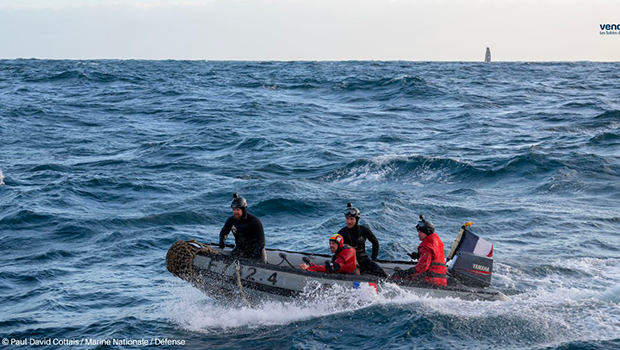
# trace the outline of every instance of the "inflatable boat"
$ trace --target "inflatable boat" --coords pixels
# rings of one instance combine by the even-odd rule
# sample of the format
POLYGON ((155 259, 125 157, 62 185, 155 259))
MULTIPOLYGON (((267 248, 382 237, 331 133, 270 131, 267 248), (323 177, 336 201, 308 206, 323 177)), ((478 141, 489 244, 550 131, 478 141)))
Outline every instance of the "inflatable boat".
MULTIPOLYGON (((448 287, 438 287, 415 281, 376 277, 371 275, 333 274, 304 271, 298 266, 303 263, 311 263, 322 264, 332 256, 321 254, 315 254, 274 249, 266 249, 266 263, 259 261, 231 256, 232 244, 221 250, 217 244, 207 244, 194 241, 177 241, 169 249, 166 257, 168 270, 174 275, 185 280, 215 299, 238 299, 250 304, 263 300, 283 299, 287 300, 298 297, 307 297, 309 293, 326 290, 337 287, 348 289, 368 288, 384 295, 405 291, 424 296, 440 298, 450 297, 467 300, 504 301, 509 298, 501 292, 490 289, 492 270, 492 245, 469 231, 467 226, 463 225, 447 257, 448 262, 448 287)), ((379 265, 391 276, 395 271, 409 269, 415 265, 416 261, 394 261, 378 260, 379 265)))

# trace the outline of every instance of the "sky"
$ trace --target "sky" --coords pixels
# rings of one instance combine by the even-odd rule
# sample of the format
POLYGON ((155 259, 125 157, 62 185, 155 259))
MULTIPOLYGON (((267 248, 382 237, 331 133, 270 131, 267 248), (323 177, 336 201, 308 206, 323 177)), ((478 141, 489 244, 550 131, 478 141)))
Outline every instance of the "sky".
POLYGON ((0 59, 27 58, 56 59, 179 59, 202 60, 360 60, 451 61, 483 61, 486 47, 490 47, 493 61, 620 61, 620 30, 601 33, 600 24, 620 24, 620 0, 55 0, 0 0, 0 59))

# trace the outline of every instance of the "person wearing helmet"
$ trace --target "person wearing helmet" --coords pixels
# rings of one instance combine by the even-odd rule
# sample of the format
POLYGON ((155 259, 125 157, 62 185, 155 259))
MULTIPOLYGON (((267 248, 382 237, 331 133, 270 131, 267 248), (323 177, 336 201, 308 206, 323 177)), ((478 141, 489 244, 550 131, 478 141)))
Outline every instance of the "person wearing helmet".
POLYGON ((224 249, 228 234, 232 232, 235 238, 235 246, 232 251, 232 255, 266 262, 266 254, 264 250, 265 242, 265 237, 262 222, 256 216, 252 215, 247 212, 247 202, 245 198, 239 196, 235 192, 231 206, 233 215, 227 219, 223 227, 220 232, 219 243, 219 248, 224 249))
POLYGON ((334 234, 329 240, 330 251, 334 254, 331 260, 326 260, 325 265, 307 264, 299 264, 300 268, 305 271, 316 272, 335 273, 350 274, 348 273, 359 274, 359 270, 357 268, 355 249, 344 243, 343 237, 339 234, 334 234))
POLYGON ((360 211, 356 208, 352 206, 352 203, 348 203, 344 214, 346 221, 346 226, 341 229, 338 233, 343 236, 345 244, 348 244, 356 249, 356 256, 359 268, 361 273, 373 275, 385 278, 389 276, 375 261, 377 258, 379 250, 379 242, 371 230, 365 226, 359 225, 360 211), (372 254, 370 258, 367 253, 365 244, 366 240, 372 242, 372 254))
POLYGON ((421 242, 418 248, 418 252, 407 254, 414 259, 418 259, 418 263, 414 267, 407 270, 394 272, 393 279, 403 279, 419 281, 437 286, 447 286, 445 251, 443 243, 435 231, 434 225, 425 219, 423 215, 420 215, 420 220, 416 226, 418 237, 421 242))

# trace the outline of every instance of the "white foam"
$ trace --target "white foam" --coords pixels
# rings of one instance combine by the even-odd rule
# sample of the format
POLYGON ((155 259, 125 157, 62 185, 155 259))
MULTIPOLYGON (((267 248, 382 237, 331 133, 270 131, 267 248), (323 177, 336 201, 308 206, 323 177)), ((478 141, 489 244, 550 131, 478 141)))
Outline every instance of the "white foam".
MULTIPOLYGON (((368 163, 354 167, 348 170, 346 175, 339 181, 348 185, 357 186, 372 182, 380 182, 384 181, 395 174, 398 169, 394 163, 401 161, 408 162, 413 158, 419 156, 415 154, 387 154, 374 157, 368 159, 368 163)), ((430 169, 431 162, 441 158, 435 157, 431 157, 405 177, 399 180, 408 185, 419 187, 424 187, 423 183, 449 183, 443 169, 434 170, 430 169)), ((458 162, 462 161, 452 158, 447 158, 458 162)))
POLYGON ((494 284, 506 289, 521 290, 526 292, 510 296, 511 300, 503 303, 471 302, 452 304, 448 301, 432 304, 441 313, 465 318, 474 317, 482 319, 493 318, 505 320, 514 320, 514 324, 527 330, 515 329, 507 330, 520 334, 542 330, 540 335, 545 337, 543 344, 550 346, 577 341, 605 341, 617 339, 620 335, 620 267, 617 259, 575 258, 577 259, 560 259, 548 262, 552 266, 572 270, 575 274, 567 279, 565 270, 538 277, 527 274, 517 268, 499 264, 494 277, 494 284))
POLYGON ((4 177, 5 179, 3 172, 2 174, 2 170, 0 170, 0 186, 5 185, 4 182, 4 177))
POLYGON ((616 284, 616 285, 609 288, 598 296, 599 299, 603 301, 607 301, 612 302, 618 304, 620 303, 620 284, 616 284))
POLYGON ((590 275, 595 279, 601 279, 607 281, 615 281, 620 282, 620 261, 617 259, 584 258, 583 258, 576 259, 572 259, 554 262, 553 265, 556 266, 563 267, 579 271, 590 275))
POLYGON ((493 280, 494 285, 506 289, 523 289, 524 285, 531 289, 533 287, 540 290, 552 291, 558 288, 573 288, 588 291, 596 291, 599 293, 609 287, 620 283, 620 260, 611 258, 609 259, 589 258, 578 258, 574 259, 559 259, 547 262, 551 266, 562 269, 557 272, 551 272, 542 276, 538 276, 525 273, 517 268, 500 263, 495 264, 493 280), (574 275, 567 279, 565 269, 573 270, 574 275))
POLYGON ((395 298, 377 294, 375 288, 364 284, 358 289, 349 289, 336 286, 329 290, 323 290, 316 286, 309 286, 302 296, 289 302, 267 301, 253 307, 248 306, 228 305, 214 301, 196 289, 185 283, 170 283, 174 297, 161 308, 164 315, 174 323, 187 330, 211 334, 225 332, 233 332, 242 328, 256 328, 260 327, 282 325, 315 318, 326 317, 340 313, 353 312, 373 305, 390 303, 405 304, 422 300, 419 296, 405 292, 398 287, 394 290, 388 290, 391 296, 399 292, 399 297, 395 298))
POLYGON ((385 284, 378 295, 372 286, 363 285, 358 289, 334 288, 326 291, 316 286, 309 286, 301 299, 289 302, 265 302, 254 307, 231 306, 216 302, 184 282, 174 283, 174 297, 164 309, 165 317, 183 329, 210 334, 218 334, 224 332, 242 332, 248 329, 283 325, 346 313, 354 313, 362 309, 379 305, 390 308, 404 308, 431 315, 446 315, 460 324, 472 325, 474 332, 501 338, 505 335, 511 339, 517 336, 540 336, 538 345, 550 346, 576 341, 604 341, 617 339, 620 334, 620 285, 616 285, 603 291, 574 287, 560 284, 550 281, 541 281, 533 290, 511 296, 507 302, 467 301, 455 298, 434 298, 409 292, 393 284, 385 284), (490 324, 496 325, 491 335, 486 327, 490 324), (481 328, 474 327, 480 324, 486 324, 481 328))

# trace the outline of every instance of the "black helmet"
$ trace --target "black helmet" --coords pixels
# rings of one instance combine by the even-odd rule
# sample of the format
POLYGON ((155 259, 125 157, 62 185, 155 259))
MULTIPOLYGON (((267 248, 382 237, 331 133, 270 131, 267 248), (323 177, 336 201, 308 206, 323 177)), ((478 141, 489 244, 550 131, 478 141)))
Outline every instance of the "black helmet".
POLYGON ((247 207, 247 202, 245 198, 241 197, 236 193, 233 194, 233 199, 231 204, 231 208, 235 208, 246 209, 247 207))
POLYGON ((423 215, 420 215, 419 217, 421 221, 417 222, 416 229, 426 234, 427 235, 429 235, 435 232, 435 227, 430 221, 426 221, 423 215))
POLYGON ((352 203, 347 203, 347 208, 344 213, 344 216, 347 217, 354 217, 358 219, 360 218, 360 212, 357 208, 353 207, 352 208, 352 203))

